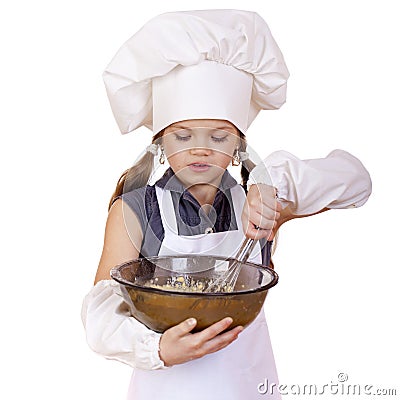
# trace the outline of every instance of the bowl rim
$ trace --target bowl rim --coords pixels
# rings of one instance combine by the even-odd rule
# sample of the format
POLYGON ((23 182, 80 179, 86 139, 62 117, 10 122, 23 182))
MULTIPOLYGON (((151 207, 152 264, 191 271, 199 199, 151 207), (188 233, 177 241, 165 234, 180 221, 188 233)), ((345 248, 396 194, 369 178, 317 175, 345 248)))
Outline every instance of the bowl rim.
POLYGON ((255 268, 267 271, 272 276, 272 280, 264 286, 258 288, 234 292, 186 292, 170 290, 159 289, 151 287, 136 285, 132 282, 125 280, 121 275, 121 270, 127 266, 136 262, 141 262, 142 260, 146 260, 150 261, 165 258, 208 258, 212 257, 214 258, 228 261, 235 260, 235 258, 207 255, 203 255, 193 256, 193 254, 181 254, 183 255, 162 256, 140 257, 124 262, 110 269, 110 275, 112 279, 125 286, 150 292, 162 293, 163 294, 167 293, 185 297, 189 296, 198 297, 201 293, 201 296, 222 296, 226 297, 234 295, 238 295, 254 293, 268 290, 273 287, 278 283, 279 277, 275 270, 267 266, 247 261, 245 264, 255 268))

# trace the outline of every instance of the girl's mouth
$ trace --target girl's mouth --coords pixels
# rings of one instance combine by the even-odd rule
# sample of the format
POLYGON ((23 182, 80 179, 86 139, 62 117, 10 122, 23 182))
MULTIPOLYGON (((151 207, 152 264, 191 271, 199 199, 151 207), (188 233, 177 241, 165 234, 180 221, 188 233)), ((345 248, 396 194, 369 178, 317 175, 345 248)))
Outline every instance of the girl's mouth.
POLYGON ((209 170, 210 169, 210 165, 205 163, 193 163, 189 165, 189 167, 192 171, 197 172, 204 172, 209 170))

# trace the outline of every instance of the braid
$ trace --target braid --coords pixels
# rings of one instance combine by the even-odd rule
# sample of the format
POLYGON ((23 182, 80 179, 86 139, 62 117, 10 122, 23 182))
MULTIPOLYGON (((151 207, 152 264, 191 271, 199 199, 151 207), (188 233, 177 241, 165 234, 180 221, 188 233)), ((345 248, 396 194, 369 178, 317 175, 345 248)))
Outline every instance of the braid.
MULTIPOLYGON (((134 189, 146 186, 153 171, 154 160, 154 156, 151 152, 146 152, 132 167, 123 172, 117 183, 115 190, 110 200, 108 209, 110 209, 114 201, 120 196, 124 193, 134 190, 134 189)), ((160 141, 164 131, 161 131, 153 137, 152 142, 154 144, 158 144, 160 141)))
MULTIPOLYGON (((242 183, 243 187, 247 193, 247 184, 251 170, 255 167, 255 164, 249 159, 247 159, 242 161, 241 171, 242 183)), ((239 132, 240 136, 240 141, 239 152, 246 152, 247 148, 247 143, 245 135, 241 132, 239 132)))

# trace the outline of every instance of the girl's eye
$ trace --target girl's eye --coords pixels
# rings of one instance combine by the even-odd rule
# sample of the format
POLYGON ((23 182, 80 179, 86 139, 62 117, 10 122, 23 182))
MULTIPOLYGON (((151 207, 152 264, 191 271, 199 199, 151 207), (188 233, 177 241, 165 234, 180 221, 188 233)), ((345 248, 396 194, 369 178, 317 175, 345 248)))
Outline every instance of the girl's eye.
POLYGON ((189 135, 181 135, 175 134, 175 139, 179 141, 186 141, 190 140, 191 136, 189 135))
POLYGON ((221 143, 226 141, 227 140, 227 136, 222 136, 224 137, 212 137, 212 140, 218 143, 221 143))

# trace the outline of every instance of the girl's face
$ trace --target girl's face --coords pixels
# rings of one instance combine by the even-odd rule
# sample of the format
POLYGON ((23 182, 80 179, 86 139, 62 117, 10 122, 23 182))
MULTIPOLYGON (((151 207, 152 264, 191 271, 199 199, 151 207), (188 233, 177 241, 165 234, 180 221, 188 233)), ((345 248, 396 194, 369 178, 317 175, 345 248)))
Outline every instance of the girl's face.
POLYGON ((199 184, 210 184, 216 187, 219 185, 222 175, 230 163, 233 155, 240 142, 239 133, 236 127, 228 121, 220 120, 207 119, 205 120, 187 120, 174 123, 166 128, 162 137, 162 144, 165 154, 172 169, 183 184, 187 187, 199 184))

